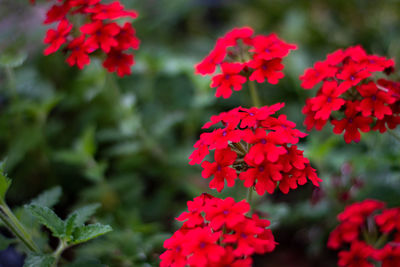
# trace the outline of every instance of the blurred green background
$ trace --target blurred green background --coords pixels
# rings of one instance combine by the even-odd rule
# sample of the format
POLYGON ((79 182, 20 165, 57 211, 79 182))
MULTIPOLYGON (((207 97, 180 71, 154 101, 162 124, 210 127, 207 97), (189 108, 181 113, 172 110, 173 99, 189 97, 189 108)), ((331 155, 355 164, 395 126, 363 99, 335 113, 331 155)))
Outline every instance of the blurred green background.
MULTIPOLYGON (((367 51, 396 59, 400 58, 400 5, 398 1, 352 0, 319 1, 299 0, 124 0, 125 7, 137 10, 140 15, 134 24, 142 46, 135 53, 136 64, 132 69, 132 75, 121 79, 102 68, 101 62, 95 60, 82 71, 68 66, 61 51, 45 58, 42 53, 44 47, 42 40, 48 27, 41 23, 50 3, 42 1, 33 6, 24 0, 0 0, 0 157, 7 157, 7 172, 14 182, 7 200, 13 206, 21 205, 44 190, 60 184, 64 192, 61 204, 56 206, 57 213, 63 216, 74 207, 98 201, 103 205, 96 217, 98 221, 112 225, 114 231, 99 239, 70 250, 65 257, 71 259, 81 256, 98 259, 110 266, 156 266, 163 242, 179 226, 173 219, 186 208, 186 202, 202 192, 225 196, 232 195, 240 200, 246 194, 240 184, 219 194, 208 189, 208 182, 200 176, 201 167, 188 165, 188 158, 201 131, 201 127, 212 115, 241 105, 249 108, 251 104, 248 89, 237 92, 228 100, 214 98, 214 89, 209 89, 210 77, 195 76, 193 68, 212 48, 217 38, 234 27, 251 26, 260 34, 275 32, 284 40, 298 45, 298 49, 285 58, 285 78, 277 85, 265 84, 259 87, 262 103, 268 105, 278 102, 286 102, 283 112, 303 130, 301 109, 306 98, 316 92, 301 90, 298 78, 306 68, 336 49, 361 44, 367 51)), ((336 226, 335 217, 347 203, 369 197, 387 201, 389 206, 400 205, 400 143, 390 135, 375 133, 364 134, 359 144, 345 144, 342 136, 336 136, 329 125, 321 132, 312 131, 300 145, 324 181, 319 191, 308 185, 284 195, 279 193, 256 199, 258 209, 268 215, 279 246, 273 253, 255 258, 255 266, 336 266, 336 252, 327 250, 326 241, 330 230, 336 226)))

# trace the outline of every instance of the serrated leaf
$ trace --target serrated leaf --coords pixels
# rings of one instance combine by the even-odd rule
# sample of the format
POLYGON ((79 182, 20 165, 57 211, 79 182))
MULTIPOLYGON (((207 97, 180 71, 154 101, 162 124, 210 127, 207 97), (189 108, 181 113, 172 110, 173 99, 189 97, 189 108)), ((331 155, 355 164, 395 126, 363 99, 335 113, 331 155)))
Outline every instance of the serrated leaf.
POLYGON ((49 229, 50 229, 54 237, 64 238, 65 236, 65 222, 58 217, 50 208, 34 204, 24 206, 33 214, 31 215, 35 216, 38 220, 38 221, 49 229))
POLYGON ((24 265, 24 267, 51 267, 53 264, 55 260, 55 258, 54 257, 50 255, 40 254, 30 254, 26 259, 24 265))
POLYGON ((111 226, 107 225, 97 224, 92 224, 90 225, 78 227, 76 228, 73 234, 73 244, 78 244, 92 239, 105 234, 111 231, 113 231, 112 230, 111 226))
POLYGON ((3 202, 5 201, 5 197, 6 193, 9 188, 11 184, 11 180, 5 175, 3 169, 4 164, 2 161, 0 164, 0 198, 2 201, 3 202))
POLYGON ((101 205, 98 203, 93 203, 95 204, 90 204, 77 209, 68 216, 67 221, 71 216, 75 215, 77 216, 75 220, 75 226, 82 226, 96 211, 101 205))
POLYGON ((65 222, 65 234, 68 239, 72 238, 72 234, 76 227, 76 222, 75 222, 77 218, 77 214, 72 214, 72 216, 69 216, 65 222))
POLYGON ((34 199, 32 200, 30 204, 34 204, 51 208, 52 207, 56 204, 57 204, 61 196, 62 192, 61 187, 59 186, 57 186, 48 190, 47 190, 34 199))

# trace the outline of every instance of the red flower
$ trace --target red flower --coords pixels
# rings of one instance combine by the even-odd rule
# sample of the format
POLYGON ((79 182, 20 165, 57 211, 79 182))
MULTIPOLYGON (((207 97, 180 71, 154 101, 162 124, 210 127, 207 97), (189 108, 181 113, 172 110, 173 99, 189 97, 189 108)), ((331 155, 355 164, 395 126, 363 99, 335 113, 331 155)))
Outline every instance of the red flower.
POLYGON ((214 163, 207 161, 203 163, 203 177, 207 178, 214 175, 214 179, 210 185, 211 189, 216 187, 218 191, 223 190, 225 178, 228 182, 228 186, 233 185, 238 171, 240 180, 245 180, 244 185, 248 187, 255 186, 257 194, 273 193, 279 180, 279 187, 282 192, 288 193, 289 189, 294 189, 310 180, 316 187, 321 181, 313 168, 309 165, 309 161, 303 155, 303 151, 297 149, 295 145, 305 134, 295 128, 296 124, 288 120, 285 115, 281 115, 277 118, 271 116, 282 107, 284 103, 280 103, 268 107, 244 109, 240 107, 211 117, 211 121, 206 123, 202 128, 208 128, 218 123, 222 123, 225 128, 218 128, 211 132, 201 134, 200 139, 195 145, 196 150, 189 156, 190 164, 200 164, 210 150, 216 149, 215 155, 222 158, 222 154, 227 153, 230 160, 220 165, 217 159, 214 163), (227 176, 224 168, 230 172, 227 176))
POLYGON ((233 164, 237 157, 236 153, 228 148, 225 149, 217 149, 215 152, 215 162, 211 163, 212 162, 205 161, 200 165, 204 169, 202 172, 202 177, 207 178, 214 176, 210 183, 210 188, 215 188, 219 192, 224 188, 225 180, 227 181, 227 185, 230 187, 234 186, 235 181, 237 174, 235 170, 229 166, 233 164))
POLYGON ((343 251, 339 252, 339 257, 338 266, 349 267, 374 267, 374 265, 368 260, 374 252, 373 248, 363 242, 353 242, 350 251, 343 251))
POLYGON ((46 14, 46 18, 44 22, 46 24, 48 24, 65 19, 65 18, 71 7, 69 6, 68 2, 65 2, 61 5, 54 5, 50 8, 46 14))
POLYGON ((224 42, 221 40, 219 40, 212 51, 211 51, 209 55, 205 57, 202 61, 195 66, 196 72, 198 74, 206 75, 207 74, 211 74, 215 72, 217 64, 220 64, 224 59, 226 55, 225 44, 221 44, 224 42))
POLYGON ((224 200, 221 200, 216 198, 214 199, 215 205, 209 205, 206 211, 205 210, 206 215, 205 217, 210 223, 211 228, 216 231, 222 229, 220 228, 224 225, 230 229, 234 227, 239 223, 245 220, 245 215, 250 209, 249 204, 243 200, 239 202, 235 202, 233 198, 229 197, 224 200))
POLYGON ((310 89, 318 83, 322 81, 324 86, 319 90, 316 97, 306 100, 306 105, 303 109, 303 113, 307 116, 304 122, 308 131, 314 127, 319 131, 324 127, 330 117, 333 117, 331 122, 334 126, 334 133, 339 134, 345 130, 345 140, 348 144, 352 141, 358 142, 361 138, 359 130, 366 132, 370 130, 372 122, 377 119, 376 123, 372 130, 386 131, 386 125, 394 129, 400 122, 400 120, 395 113, 393 106, 399 98, 400 94, 400 87, 396 86, 395 83, 381 79, 376 84, 372 79, 373 72, 385 72, 389 68, 393 68, 394 64, 393 60, 374 55, 368 55, 359 45, 345 50, 338 50, 333 53, 328 55, 325 61, 317 62, 313 68, 307 69, 299 79, 303 81, 301 86, 305 89, 310 89), (344 109, 346 118, 342 119, 340 114, 344 109), (340 111, 336 113, 331 115, 331 111, 340 111), (356 111, 361 111, 361 117, 356 111), (350 118, 347 113, 352 113, 350 118), (356 120, 358 124, 352 122, 356 120), (392 90, 395 86, 396 90, 392 90))
POLYGON ((186 237, 184 233, 183 232, 178 230, 174 234, 171 238, 167 239, 164 243, 164 248, 167 249, 165 252, 160 255, 161 263, 160 262, 160 267, 185 267, 187 263, 187 259, 186 261, 187 256, 183 251, 183 245, 186 241, 186 237))
POLYGON ((211 88, 217 87, 217 90, 215 96, 218 97, 222 96, 224 98, 229 98, 232 93, 232 89, 238 91, 242 89, 242 84, 246 82, 247 79, 243 76, 239 75, 245 65, 238 63, 221 63, 222 74, 215 75, 212 79, 211 88))
POLYGON ((289 51, 297 48, 296 45, 288 44, 282 41, 278 38, 276 34, 271 34, 267 36, 258 36, 254 37, 253 41, 254 49, 249 50, 256 53, 255 58, 259 59, 270 60, 276 58, 282 58, 288 55, 289 51))
POLYGON ((78 65, 77 66, 79 69, 83 69, 84 66, 90 63, 90 58, 88 54, 92 52, 95 48, 91 47, 86 41, 84 35, 81 35, 81 36, 73 40, 69 43, 67 47, 71 52, 66 61, 70 66, 78 65))
POLYGON ((247 171, 240 173, 239 178, 245 181, 244 184, 245 187, 250 187, 255 186, 255 190, 259 195, 263 195, 266 191, 271 194, 273 193, 276 187, 276 182, 282 179, 282 174, 281 172, 283 168, 282 165, 269 162, 270 161, 265 161, 260 164, 255 164, 254 162, 245 159, 246 163, 251 167, 247 171))
POLYGON ((284 73, 280 71, 285 67, 281 63, 282 59, 281 58, 277 58, 277 59, 268 60, 268 61, 261 59, 255 59, 251 61, 247 64, 247 66, 256 70, 250 75, 249 80, 252 81, 256 81, 259 83, 263 83, 267 77, 268 82, 272 84, 276 84, 280 81, 278 80, 284 77, 284 73))
POLYGON ((340 109, 346 102, 343 98, 337 98, 343 93, 337 90, 338 85, 336 81, 325 81, 318 95, 310 100, 311 110, 315 112, 314 118, 316 119, 327 120, 332 112, 340 109))
POLYGON ((67 41, 66 38, 71 30, 72 28, 72 24, 69 24, 68 20, 62 20, 58 25, 57 30, 49 29, 46 34, 44 41, 45 44, 51 44, 44 51, 44 55, 48 55, 55 52, 67 41))
POLYGON ((378 119, 383 119, 385 115, 392 115, 392 111, 389 105, 393 103, 397 100, 391 96, 389 92, 385 92, 381 90, 379 90, 375 83, 371 81, 371 82, 359 86, 357 89, 364 98, 360 103, 358 108, 360 112, 361 111, 363 116, 370 116, 373 111, 374 116, 378 119))
POLYGON ((345 118, 341 120, 332 120, 332 124, 335 126, 333 130, 334 134, 340 134, 345 130, 344 137, 346 143, 350 143, 351 141, 358 142, 360 141, 361 137, 359 130, 366 132, 370 131, 370 125, 373 120, 369 117, 365 117, 361 116, 357 110, 357 106, 360 104, 356 101, 352 102, 348 101, 346 105, 347 107, 345 113, 345 118))
POLYGON ((119 3, 121 2, 116 1, 109 4, 97 4, 92 7, 85 8, 85 12, 94 14, 92 16, 93 21, 94 20, 116 19, 123 17, 128 16, 132 18, 136 18, 138 15, 136 11, 128 11, 124 10, 124 6, 119 3))
POLYGON ((83 33, 90 35, 87 40, 88 44, 94 47, 100 47, 104 52, 109 53, 112 47, 118 46, 118 43, 115 37, 120 31, 120 27, 115 23, 104 24, 102 21, 96 21, 91 23, 83 25, 80 29, 83 33))
POLYGON ((393 209, 389 209, 385 210, 380 214, 375 217, 376 224, 378 225, 380 230, 385 233, 388 233, 395 229, 397 229, 397 231, 400 231, 400 208, 391 208, 393 209))
POLYGON ((131 23, 127 22, 126 22, 123 27, 121 27, 119 32, 115 37, 115 38, 118 43, 117 49, 120 50, 125 50, 130 48, 134 49, 138 49, 139 47, 140 41, 135 35, 135 29, 133 28, 131 23))
POLYGON ((127 54, 119 50, 116 50, 112 49, 108 54, 106 59, 103 63, 103 66, 110 72, 112 72, 116 71, 119 77, 124 77, 122 76, 127 75, 131 74, 131 67, 134 63, 133 55, 127 54))
POLYGON ((249 27, 235 28, 222 37, 218 39, 216 44, 210 54, 195 66, 195 72, 202 75, 211 74, 215 72, 217 65, 220 65, 222 69, 222 74, 218 74, 212 77, 211 87, 217 87, 216 96, 226 98, 230 97, 232 93, 232 88, 237 91, 242 89, 242 84, 246 82, 248 76, 251 81, 264 82, 266 78, 270 84, 276 84, 285 75, 280 71, 285 67, 281 62, 283 57, 287 56, 290 50, 296 49, 295 45, 288 44, 279 39, 275 34, 253 36, 254 31, 249 27), (243 71, 246 76, 239 75, 243 71))
POLYGON ((304 75, 300 76, 300 80, 302 81, 301 87, 305 89, 310 89, 323 80, 329 77, 334 77, 337 70, 338 69, 330 65, 325 62, 317 62, 313 67, 313 68, 306 69, 304 75))
POLYGON ((382 261, 382 267, 400 267, 400 247, 398 244, 396 245, 387 244, 380 250, 375 253, 375 259, 379 261, 382 261))

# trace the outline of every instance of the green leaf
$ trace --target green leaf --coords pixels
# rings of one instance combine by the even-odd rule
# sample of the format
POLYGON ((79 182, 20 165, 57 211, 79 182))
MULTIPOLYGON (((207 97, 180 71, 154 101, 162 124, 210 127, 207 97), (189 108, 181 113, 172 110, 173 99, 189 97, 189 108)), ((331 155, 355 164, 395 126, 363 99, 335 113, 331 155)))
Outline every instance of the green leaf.
POLYGON ((30 204, 34 204, 36 205, 48 207, 50 208, 57 204, 61 196, 62 192, 61 187, 59 186, 57 186, 47 190, 34 199, 32 200, 30 204))
POLYGON ((51 267, 55 261, 55 259, 54 257, 50 255, 40 254, 30 254, 26 259, 24 265, 24 267, 51 267))
POLYGON ((76 228, 73 234, 73 244, 78 244, 92 239, 105 234, 111 231, 113 231, 112 230, 111 226, 107 225, 97 224, 92 224, 90 225, 78 227, 76 228))
POLYGON ((71 217, 75 215, 76 215, 75 224, 75 226, 82 226, 96 211, 101 205, 98 203, 93 203, 95 204, 90 204, 77 209, 68 216, 67 220, 71 217))
POLYGON ((69 216, 65 222, 65 234, 69 241, 72 237, 72 234, 76 227, 76 224, 77 214, 72 214, 72 216, 69 216))
POLYGON ((9 188, 11 184, 11 180, 4 174, 4 169, 3 171, 4 164, 2 161, 0 164, 0 198, 2 202, 5 202, 5 197, 6 193, 9 188))
POLYGON ((65 222, 58 217, 50 208, 34 204, 24 206, 32 213, 32 215, 36 217, 40 223, 44 225, 51 230, 52 234, 56 237, 63 238, 65 237, 65 222))

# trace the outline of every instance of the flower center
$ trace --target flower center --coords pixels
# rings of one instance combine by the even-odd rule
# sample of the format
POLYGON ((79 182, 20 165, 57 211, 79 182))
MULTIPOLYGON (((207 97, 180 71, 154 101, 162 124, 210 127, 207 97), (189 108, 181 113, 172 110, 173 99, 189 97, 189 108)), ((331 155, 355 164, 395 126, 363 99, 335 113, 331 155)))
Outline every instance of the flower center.
POLYGON ((202 249, 206 247, 206 243, 205 242, 201 242, 199 245, 200 248, 202 249))
POLYGON ((228 215, 229 213, 229 211, 228 210, 224 210, 223 213, 224 215, 228 215))
POLYGON ((330 97, 328 97, 327 100, 328 103, 331 103, 332 102, 332 98, 330 97))
POLYGON ((374 101, 378 100, 377 99, 376 95, 374 95, 370 98, 374 101))
POLYGON ((262 144, 266 144, 267 143, 266 139, 261 139, 260 142, 262 144))
POLYGON ((225 77, 226 80, 229 80, 230 79, 230 75, 228 74, 226 74, 225 77))
POLYGON ((348 121, 348 123, 353 123, 353 118, 349 118, 348 121))
POLYGON ((264 166, 259 166, 258 168, 259 172, 263 172, 265 170, 264 166))
POLYGON ((355 76, 351 75, 350 78, 351 81, 354 81, 355 80, 355 76))
POLYGON ((226 136, 227 134, 226 130, 225 132, 224 130, 222 133, 222 136, 226 136))
POLYGON ((243 238, 247 238, 247 235, 243 233, 242 232, 240 236, 243 238))
POLYGON ((217 167, 217 171, 221 171, 222 169, 222 168, 219 164, 217 167))

